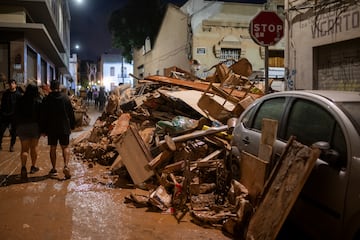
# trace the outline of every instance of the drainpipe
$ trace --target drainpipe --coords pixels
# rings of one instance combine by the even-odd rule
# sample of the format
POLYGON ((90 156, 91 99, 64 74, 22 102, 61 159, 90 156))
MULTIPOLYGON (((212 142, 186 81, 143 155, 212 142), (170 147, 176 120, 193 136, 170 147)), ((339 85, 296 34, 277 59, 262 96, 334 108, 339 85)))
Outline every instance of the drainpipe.
POLYGON ((285 84, 285 90, 288 90, 288 86, 287 82, 290 75, 290 32, 290 21, 289 4, 289 0, 285 0, 285 20, 286 38, 286 45, 285 47, 286 51, 285 68, 285 80, 284 78, 285 84))

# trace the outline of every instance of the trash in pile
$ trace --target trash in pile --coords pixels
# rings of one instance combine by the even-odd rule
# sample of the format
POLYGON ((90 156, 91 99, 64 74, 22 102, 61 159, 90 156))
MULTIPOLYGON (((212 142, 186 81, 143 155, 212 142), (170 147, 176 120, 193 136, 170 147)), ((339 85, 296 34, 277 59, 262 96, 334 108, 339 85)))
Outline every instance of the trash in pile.
MULTIPOLYGON (((234 170, 234 157, 231 152, 232 131, 237 119, 245 108, 264 93, 251 93, 251 84, 238 82, 229 89, 225 83, 215 84, 219 80, 203 83, 161 76, 150 76, 143 80, 134 88, 127 86, 119 86, 110 95, 104 112, 96 121, 92 130, 87 132, 73 142, 73 150, 76 156, 87 161, 110 167, 112 174, 119 175, 119 179, 127 177, 131 179, 130 185, 137 190, 126 197, 125 202, 140 207, 147 207, 170 213, 179 221, 188 213, 192 216, 194 223, 218 228, 237 238, 244 238, 249 234, 255 237, 256 231, 251 222, 253 218, 258 219, 256 214, 261 202, 270 190, 273 179, 268 181, 264 178, 259 189, 248 188, 242 183, 238 168, 234 170), (247 85, 242 89, 237 88, 242 84, 247 85)), ((275 170, 281 170, 281 166, 290 168, 285 159, 293 159, 285 154, 283 164, 275 170)), ((242 80, 242 76, 234 76, 231 81, 242 80)))

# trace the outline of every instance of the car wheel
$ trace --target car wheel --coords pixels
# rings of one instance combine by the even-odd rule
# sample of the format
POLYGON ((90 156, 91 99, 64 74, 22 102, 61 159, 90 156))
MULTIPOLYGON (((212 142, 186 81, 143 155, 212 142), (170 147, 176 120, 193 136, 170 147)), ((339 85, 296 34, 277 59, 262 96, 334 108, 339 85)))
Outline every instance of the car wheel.
POLYGON ((236 157, 237 156, 232 156, 231 161, 231 168, 232 178, 238 181, 240 180, 240 158, 236 157))

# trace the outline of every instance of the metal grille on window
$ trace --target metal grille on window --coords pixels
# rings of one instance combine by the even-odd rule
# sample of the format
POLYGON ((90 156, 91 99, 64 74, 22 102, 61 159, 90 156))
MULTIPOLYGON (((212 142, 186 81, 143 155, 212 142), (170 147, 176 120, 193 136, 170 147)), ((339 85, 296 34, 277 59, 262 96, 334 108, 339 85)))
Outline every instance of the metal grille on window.
POLYGON ((233 60, 238 61, 240 57, 241 49, 234 49, 222 48, 221 51, 220 56, 220 60, 222 61, 233 60))

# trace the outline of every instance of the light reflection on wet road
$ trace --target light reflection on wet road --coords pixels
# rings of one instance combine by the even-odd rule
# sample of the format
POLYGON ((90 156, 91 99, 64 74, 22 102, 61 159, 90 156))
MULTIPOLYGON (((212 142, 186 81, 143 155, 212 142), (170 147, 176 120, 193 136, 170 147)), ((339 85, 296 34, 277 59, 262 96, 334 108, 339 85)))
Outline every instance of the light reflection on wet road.
MULTIPOLYGON (((29 181, 24 183, 20 181, 20 159, 19 155, 20 147, 19 140, 15 146, 15 152, 11 153, 6 150, 10 140, 5 138, 3 144, 4 150, 0 152, 0 240, 7 240, 43 240, 65 240, 69 239, 78 240, 95 240, 99 239, 114 240, 170 240, 184 239, 189 240, 196 239, 221 240, 230 239, 222 234, 220 230, 203 228, 192 223, 188 213, 179 224, 173 215, 150 211, 146 208, 134 208, 124 203, 124 197, 130 194, 133 189, 108 188, 110 179, 107 168, 97 165, 93 168, 88 168, 87 164, 79 160, 72 159, 70 165, 73 177, 69 180, 63 181, 61 154, 58 147, 58 159, 57 168, 60 176, 51 179, 47 175, 51 167, 45 138, 40 138, 38 164, 40 171, 35 174, 29 174, 29 181)), ((28 161, 28 170, 30 167, 30 161, 28 161)))

